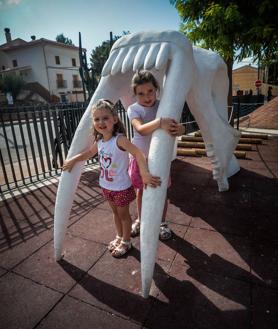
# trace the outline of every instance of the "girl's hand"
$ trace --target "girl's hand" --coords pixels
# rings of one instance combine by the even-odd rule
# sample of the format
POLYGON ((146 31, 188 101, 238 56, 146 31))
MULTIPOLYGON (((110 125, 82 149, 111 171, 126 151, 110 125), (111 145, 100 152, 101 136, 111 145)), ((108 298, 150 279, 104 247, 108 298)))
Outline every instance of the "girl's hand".
POLYGON ((171 126, 173 127, 170 130, 170 134, 173 136, 180 136, 184 134, 185 134, 186 131, 184 126, 183 125, 179 123, 174 123, 176 124, 171 126))
POLYGON ((154 176, 153 176, 148 172, 147 172, 142 175, 142 179, 144 186, 144 188, 146 188, 148 184, 151 187, 156 188, 156 187, 161 185, 161 182, 160 177, 154 176))
POLYGON ((160 128, 164 129, 166 132, 173 136, 178 136, 179 130, 179 123, 177 123, 174 119, 170 118, 160 118, 160 128))
POLYGON ((71 159, 67 160, 69 159, 65 160, 63 165, 62 170, 65 171, 71 172, 71 171, 75 164, 75 161, 71 159))

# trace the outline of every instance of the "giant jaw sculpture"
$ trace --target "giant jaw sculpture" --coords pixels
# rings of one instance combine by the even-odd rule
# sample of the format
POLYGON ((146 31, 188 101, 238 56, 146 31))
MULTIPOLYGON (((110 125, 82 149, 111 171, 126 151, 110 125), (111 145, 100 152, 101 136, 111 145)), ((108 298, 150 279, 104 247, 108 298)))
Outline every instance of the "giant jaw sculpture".
MULTIPOLYGON (((228 178, 240 169, 233 153, 239 138, 240 134, 229 125, 227 117, 227 106, 228 80, 225 63, 216 53, 198 48, 193 47, 182 33, 174 31, 154 32, 138 33, 125 36, 116 41, 102 72, 102 77, 86 111, 83 116, 76 131, 68 156, 71 157, 83 150, 90 144, 91 110, 92 104, 101 98, 109 99, 114 102, 120 100, 126 109, 133 101, 130 85, 134 71, 142 68, 151 70, 161 85, 161 99, 157 114, 158 117, 171 117, 179 122, 185 99, 200 128, 205 142, 207 154, 212 160, 213 176, 218 184, 219 191, 229 190, 228 178)), ((141 262, 142 292, 144 297, 148 297, 152 280, 160 226, 174 144, 174 139, 163 130, 159 129, 153 133, 148 160, 149 169, 152 174, 161 177, 162 183, 160 187, 155 189, 149 187, 144 191, 141 224, 141 262)), ((63 242, 74 196, 84 163, 78 163, 70 173, 63 171, 57 194, 54 219, 54 244, 56 260, 61 259, 63 242)))

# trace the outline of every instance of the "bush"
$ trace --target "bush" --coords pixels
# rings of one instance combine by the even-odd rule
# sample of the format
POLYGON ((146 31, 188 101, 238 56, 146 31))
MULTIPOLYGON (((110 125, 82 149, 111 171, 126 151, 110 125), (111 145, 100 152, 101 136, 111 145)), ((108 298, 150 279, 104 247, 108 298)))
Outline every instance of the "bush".
POLYGON ((0 79, 0 90, 5 93, 5 94, 9 92, 12 94, 14 102, 26 83, 24 81, 20 76, 9 74, 7 75, 6 75, 0 79))

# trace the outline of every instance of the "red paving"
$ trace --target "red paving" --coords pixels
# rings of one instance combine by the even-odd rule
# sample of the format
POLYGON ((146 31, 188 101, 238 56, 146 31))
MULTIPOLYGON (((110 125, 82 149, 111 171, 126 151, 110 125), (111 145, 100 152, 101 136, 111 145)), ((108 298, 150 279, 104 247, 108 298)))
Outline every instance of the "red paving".
MULTIPOLYGON (((170 204, 167 218, 174 233, 173 240, 159 244, 151 296, 146 300, 141 297, 139 238, 133 239, 134 249, 127 257, 119 260, 113 258, 106 249, 108 242, 115 236, 111 213, 102 197, 97 182, 97 172, 87 172, 83 174, 73 207, 65 244, 65 259, 58 263, 53 260, 53 213, 57 184, 49 185, 1 203, 0 268, 0 293, 1 299, 0 328, 6 329, 17 328, 89 328, 127 329, 138 328, 158 328, 265 329, 278 329, 278 183, 278 138, 273 137, 247 152, 247 160, 240 160, 241 171, 231 179, 229 192, 219 193, 211 175, 211 167, 207 158, 185 158, 174 161, 172 168, 172 186, 169 194, 170 204)), ((135 218, 135 206, 132 204, 132 214, 135 218)))

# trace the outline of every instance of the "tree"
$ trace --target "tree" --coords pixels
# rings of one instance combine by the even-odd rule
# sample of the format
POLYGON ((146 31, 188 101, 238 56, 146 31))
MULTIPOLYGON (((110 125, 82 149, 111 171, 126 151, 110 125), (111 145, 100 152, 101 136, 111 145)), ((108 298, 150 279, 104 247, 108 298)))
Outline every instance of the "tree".
POLYGON ((71 39, 68 38, 64 36, 63 32, 62 34, 57 35, 56 37, 56 41, 62 43, 69 45, 75 46, 74 45, 71 39))
POLYGON ((223 0, 216 1, 206 0, 169 0, 174 5, 183 21, 180 28, 194 44, 197 44, 205 48, 209 48, 217 52, 223 57, 227 64, 228 68, 228 73, 230 80, 229 105, 231 105, 232 99, 232 67, 234 60, 241 60, 246 57, 253 56, 254 60, 264 60, 277 56, 278 38, 278 30, 277 26, 278 18, 278 6, 277 2, 270 0, 244 0, 246 1, 236 0, 229 1, 223 0))
MULTIPOLYGON (((108 59, 110 50, 115 41, 121 37, 116 35, 114 36, 113 36, 112 40, 108 40, 104 41, 101 45, 96 47, 92 52, 90 59, 92 72, 97 79, 99 80, 101 73, 103 67, 107 59, 108 59)), ((130 33, 129 31, 123 31, 122 35, 126 35, 130 33)))
POLYGON ((90 59, 91 67, 93 74, 99 79, 103 67, 109 55, 110 49, 111 49, 110 42, 109 40, 105 41, 101 44, 102 45, 96 47, 92 52, 90 59))
POLYGON ((0 90, 6 94, 7 93, 11 93, 14 101, 15 101, 17 97, 23 88, 25 84, 24 80, 19 76, 10 74, 9 74, 7 75, 6 75, 0 79, 0 90))

